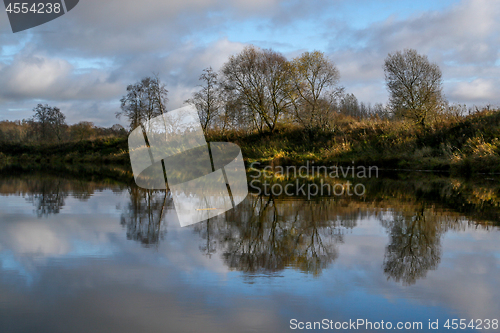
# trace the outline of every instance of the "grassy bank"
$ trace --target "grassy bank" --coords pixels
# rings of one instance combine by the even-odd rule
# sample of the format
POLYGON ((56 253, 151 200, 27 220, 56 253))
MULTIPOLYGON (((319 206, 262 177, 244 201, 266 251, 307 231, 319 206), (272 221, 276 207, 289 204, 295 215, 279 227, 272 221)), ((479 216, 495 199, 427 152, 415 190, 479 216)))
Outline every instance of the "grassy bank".
POLYGON ((248 135, 232 132, 225 135, 214 133, 208 135, 209 141, 230 141, 239 144, 242 149, 247 162, 258 162, 268 165, 303 165, 308 161, 313 162, 317 165, 352 165, 353 160, 356 165, 373 165, 382 168, 449 171, 462 174, 483 173, 500 173, 500 111, 484 111, 463 118, 438 121, 431 127, 423 128, 406 123, 377 119, 357 120, 345 117, 339 119, 333 131, 308 133, 291 126, 278 129, 275 133, 266 135, 252 134, 248 135))
MULTIPOLYGON (((436 121, 431 127, 423 128, 403 122, 375 119, 358 120, 340 116, 333 131, 307 132, 293 125, 282 126, 273 133, 249 133, 233 131, 224 133, 216 132, 206 133, 209 142, 224 141, 234 142, 241 147, 247 163, 259 162, 263 165, 304 165, 307 161, 320 165, 365 165, 371 165, 389 169, 433 170, 448 171, 459 174, 488 173, 500 173, 500 111, 483 111, 466 117, 436 121)), ((56 144, 36 145, 0 144, 0 163, 76 164, 83 163, 129 165, 127 146, 127 139, 122 137, 56 144)))
POLYGON ((130 161, 128 155, 128 150, 127 139, 123 137, 110 138, 93 140, 87 140, 76 142, 70 142, 54 144, 42 144, 38 145, 28 144, 24 145, 20 144, 0 143, 0 164, 48 164, 55 165, 63 163, 68 164, 108 164, 129 165, 130 161))

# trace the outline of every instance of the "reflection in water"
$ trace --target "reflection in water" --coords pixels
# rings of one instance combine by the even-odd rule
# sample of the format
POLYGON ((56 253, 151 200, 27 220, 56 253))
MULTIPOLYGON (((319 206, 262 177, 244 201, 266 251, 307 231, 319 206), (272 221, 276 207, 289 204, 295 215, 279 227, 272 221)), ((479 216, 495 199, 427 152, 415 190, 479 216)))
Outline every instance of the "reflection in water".
MULTIPOLYGON (((409 286, 426 277, 427 271, 437 269, 441 259, 442 248, 441 239, 448 230, 455 230, 470 222, 458 214, 438 209, 422 200, 408 201, 407 192, 401 192, 407 202, 389 200, 381 201, 379 193, 386 193, 383 187, 378 193, 371 193, 375 200, 335 199, 324 198, 315 201, 295 200, 251 195, 234 210, 190 227, 201 239, 199 250, 209 257, 218 254, 229 269, 250 273, 271 273, 291 268, 317 276, 339 257, 339 249, 345 238, 357 225, 357 221, 376 216, 389 235, 383 262, 383 271, 388 279, 409 286)), ((174 208, 173 201, 168 191, 160 190, 145 190, 132 185, 121 188, 129 190, 129 201, 121 207, 121 224, 126 230, 127 239, 136 241, 147 247, 156 246, 165 238, 168 224, 166 211, 174 208)), ((55 177, 26 177, 21 179, 10 178, 0 181, 0 193, 20 193, 35 206, 35 213, 39 218, 59 213, 65 204, 65 200, 70 196, 82 201, 88 200, 96 191, 108 187, 91 182, 65 180, 55 177)), ((396 188, 392 183, 391 192, 396 188)))
POLYGON ((127 239, 138 241, 146 246, 157 245, 164 235, 166 231, 166 221, 164 221, 165 211, 168 209, 173 209, 173 202, 171 197, 167 191, 155 190, 144 190, 134 186, 129 188, 130 197, 130 201, 123 210, 121 218, 121 224, 127 228, 127 239))
POLYGON ((38 217, 46 217, 52 214, 58 214, 64 205, 65 203, 65 199, 69 193, 64 187, 63 181, 60 179, 43 179, 38 182, 30 182, 28 191, 27 200, 35 206, 35 212, 38 217))
POLYGON ((80 180, 31 173, 14 177, 10 174, 3 177, 0 170, 0 332, 174 332, 230 333, 235 332, 290 332, 289 319, 320 321, 325 318, 340 322, 355 318, 365 318, 371 322, 422 321, 425 328, 429 318, 443 324, 450 318, 497 318, 500 311, 500 255, 498 225, 497 188, 455 182, 446 187, 446 178, 416 183, 417 192, 410 182, 390 180, 369 186, 365 198, 321 198, 311 201, 271 197, 250 196, 234 210, 194 226, 181 228, 172 209, 172 201, 166 191, 144 191, 126 182, 80 180), (442 192, 458 210, 443 209, 443 203, 434 198, 442 192))
POLYGON ((409 211, 396 212, 391 220, 381 222, 387 228, 390 238, 390 242, 386 249, 386 253, 384 261, 384 271, 389 279, 393 279, 398 282, 402 281, 406 285, 410 285, 416 283, 417 279, 424 278, 429 270, 435 270, 438 266, 441 256, 441 236, 446 230, 447 225, 436 216, 432 210, 426 210, 424 204, 419 208, 409 211))
POLYGON ((308 202, 284 201, 278 201, 271 197, 249 197, 235 211, 227 213, 224 219, 210 220, 199 225, 194 228, 206 242, 199 248, 208 255, 212 255, 219 249, 227 265, 232 269, 253 273, 262 271, 273 272, 289 267, 293 267, 305 272, 317 274, 337 257, 337 244, 342 242, 345 228, 340 221, 330 220, 329 215, 334 215, 328 201, 324 201, 318 204, 308 202))

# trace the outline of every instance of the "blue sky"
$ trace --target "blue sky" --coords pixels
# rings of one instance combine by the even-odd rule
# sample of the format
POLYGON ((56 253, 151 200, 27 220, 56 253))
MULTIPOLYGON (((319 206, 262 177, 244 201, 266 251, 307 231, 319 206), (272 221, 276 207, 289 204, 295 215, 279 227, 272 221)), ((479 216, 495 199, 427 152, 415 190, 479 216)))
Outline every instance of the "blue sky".
POLYGON ((12 34, 5 11, 0 14, 0 120, 24 119, 31 116, 33 107, 38 103, 57 105, 66 114, 68 122, 89 121, 106 126, 119 122, 114 115, 127 85, 153 73, 159 73, 169 90, 169 109, 178 108, 195 91, 202 69, 211 66, 218 70, 228 58, 250 44, 279 51, 290 59, 305 51, 319 50, 324 52, 336 63, 341 75, 340 84, 361 101, 368 103, 385 103, 387 99, 382 64, 388 53, 407 48, 415 48, 441 67, 444 81, 444 92, 450 102, 471 105, 500 105, 500 0, 397 1, 339 0, 286 1, 282 0, 189 0, 183 1, 81 0, 78 6, 63 17, 27 31, 12 34))

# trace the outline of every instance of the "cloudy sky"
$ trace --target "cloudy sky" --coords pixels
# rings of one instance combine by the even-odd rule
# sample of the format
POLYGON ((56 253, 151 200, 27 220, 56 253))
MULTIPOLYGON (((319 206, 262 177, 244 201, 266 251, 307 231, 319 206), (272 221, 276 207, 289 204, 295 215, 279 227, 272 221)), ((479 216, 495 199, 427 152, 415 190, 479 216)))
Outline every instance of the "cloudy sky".
POLYGON ((450 102, 471 105, 500 105, 500 0, 443 0, 439 1, 389 0, 312 0, 308 1, 260 0, 104 0, 80 0, 79 6, 60 18, 30 30, 13 34, 5 12, 0 12, 0 120, 24 119, 31 116, 33 107, 38 103, 57 105, 66 114, 68 123, 90 121, 106 127, 120 121, 114 116, 127 85, 153 73, 158 73, 167 84, 169 92, 169 109, 178 108, 196 89, 202 69, 211 66, 218 70, 229 56, 238 52, 247 44, 280 51, 290 59, 304 51, 321 50, 337 64, 341 74, 341 84, 361 101, 375 103, 388 101, 382 65, 388 53, 412 47, 439 64, 443 72, 445 94, 450 102))

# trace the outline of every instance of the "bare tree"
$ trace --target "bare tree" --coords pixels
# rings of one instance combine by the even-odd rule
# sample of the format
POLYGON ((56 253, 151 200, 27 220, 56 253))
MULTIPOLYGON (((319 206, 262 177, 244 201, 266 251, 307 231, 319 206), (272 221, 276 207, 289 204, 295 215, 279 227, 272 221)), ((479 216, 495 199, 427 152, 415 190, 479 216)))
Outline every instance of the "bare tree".
POLYGON ((285 57, 281 54, 272 50, 261 50, 253 46, 247 46, 240 54, 230 57, 229 61, 223 66, 222 70, 225 88, 232 97, 232 101, 238 101, 242 108, 241 112, 248 114, 251 121, 256 128, 262 133, 266 127, 271 132, 275 130, 277 124, 289 109, 290 103, 287 91, 289 87, 288 62, 285 57))
POLYGON ((62 140, 62 135, 64 130, 66 126, 64 114, 56 107, 51 107, 47 105, 38 104, 33 110, 34 112, 33 121, 35 125, 39 138, 44 141, 51 140, 55 137, 60 141, 62 140))
POLYGON ((224 133, 227 129, 240 130, 251 130, 256 128, 253 120, 254 118, 251 112, 245 105, 244 99, 233 91, 222 89, 222 97, 224 101, 223 109, 219 116, 220 128, 224 133), (250 126, 247 124, 253 124, 250 126))
POLYGON ((349 95, 349 93, 342 96, 339 107, 341 113, 348 116, 355 117, 360 117, 361 114, 360 105, 357 98, 356 98, 354 94, 350 93, 349 95))
POLYGON ((160 80, 158 73, 155 73, 152 79, 151 89, 152 91, 152 96, 153 104, 160 114, 167 112, 166 107, 168 101, 167 94, 168 96, 168 91, 165 84, 160 80))
POLYGON ((205 130, 211 126, 215 122, 217 122, 224 105, 224 100, 222 94, 221 87, 218 80, 218 74, 210 67, 203 70, 203 74, 200 76, 199 80, 204 82, 201 86, 201 90, 195 93, 192 98, 184 102, 193 105, 197 108, 200 118, 203 130, 205 130))
POLYGON ((127 94, 120 99, 121 105, 121 111, 116 113, 117 118, 119 118, 123 115, 129 119, 130 125, 130 130, 144 124, 147 121, 166 112, 166 108, 168 91, 157 75, 151 77, 147 77, 138 82, 127 87, 127 94))
POLYGON ((340 96, 343 89, 338 86, 340 75, 338 70, 333 62, 329 59, 320 51, 306 52, 293 60, 291 64, 293 83, 294 88, 292 92, 293 95, 291 99, 294 104, 295 115, 298 122, 304 126, 307 130, 311 131, 317 128, 324 128, 328 126, 328 120, 331 119, 331 113, 336 112, 332 106, 332 102, 340 96))
POLYGON ((437 64, 429 62, 427 56, 418 54, 416 50, 412 49, 407 49, 402 52, 399 51, 393 54, 389 54, 385 61, 384 69, 386 82, 390 95, 389 105, 395 116, 410 119, 424 128, 430 116, 443 110, 444 104, 444 97, 442 93, 442 73, 437 64))

